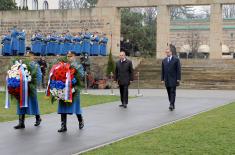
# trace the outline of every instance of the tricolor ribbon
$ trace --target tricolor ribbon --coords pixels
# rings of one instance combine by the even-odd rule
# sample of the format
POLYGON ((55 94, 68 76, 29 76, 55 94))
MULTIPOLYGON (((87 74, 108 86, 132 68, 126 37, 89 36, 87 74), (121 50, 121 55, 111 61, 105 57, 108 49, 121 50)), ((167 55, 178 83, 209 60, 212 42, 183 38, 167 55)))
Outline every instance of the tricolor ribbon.
POLYGON ((10 106, 10 103, 8 89, 8 83, 7 85, 8 81, 8 76, 6 76, 6 90, 5 103, 5 107, 7 110, 10 106))
MULTIPOLYGON (((25 72, 23 67, 21 65, 19 69, 20 79, 20 100, 19 102, 20 108, 24 107, 28 107, 28 80, 25 72)), ((9 108, 10 107, 10 103, 8 89, 8 83, 6 86, 6 95, 5 108, 9 108)), ((8 81, 8 75, 6 78, 6 84, 8 81)))
POLYGON ((28 80, 26 76, 26 74, 23 67, 22 68, 22 64, 19 69, 20 79, 20 108, 24 107, 28 107, 28 80))
POLYGON ((58 64, 54 65, 53 66, 51 70, 50 70, 48 83, 47 86, 46 96, 50 96, 50 87, 51 77, 53 74, 54 70, 58 69, 60 67, 61 63, 58 64))
POLYGON ((64 64, 66 65, 66 69, 67 73, 66 71, 66 76, 65 91, 65 102, 69 102, 72 103, 72 83, 70 70, 69 67, 70 69, 70 64, 64 64))

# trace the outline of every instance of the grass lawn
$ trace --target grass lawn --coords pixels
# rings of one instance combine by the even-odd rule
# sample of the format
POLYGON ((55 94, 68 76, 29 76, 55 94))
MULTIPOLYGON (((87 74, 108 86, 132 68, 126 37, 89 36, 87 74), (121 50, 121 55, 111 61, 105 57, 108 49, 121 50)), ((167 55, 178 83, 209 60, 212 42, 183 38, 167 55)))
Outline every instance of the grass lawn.
MULTIPOLYGON (((116 96, 102 95, 81 95, 81 106, 84 107, 90 106, 94 105, 99 104, 120 100, 120 97, 116 96)), ((6 109, 4 108, 5 104, 5 93, 1 92, 0 93, 0 102, 1 100, 0 107, 0 122, 1 122, 19 119, 18 118, 18 116, 16 114, 16 102, 15 104, 13 99, 13 101, 10 106, 12 106, 8 109, 6 109)), ((40 110, 41 114, 47 114, 52 113, 57 111, 57 103, 51 104, 50 99, 44 95, 46 94, 44 93, 38 93, 38 99, 40 107, 40 110)))
POLYGON ((203 113, 188 119, 147 132, 106 146, 99 149, 88 152, 82 155, 235 155, 235 103, 231 104, 227 105, 208 112, 203 113))

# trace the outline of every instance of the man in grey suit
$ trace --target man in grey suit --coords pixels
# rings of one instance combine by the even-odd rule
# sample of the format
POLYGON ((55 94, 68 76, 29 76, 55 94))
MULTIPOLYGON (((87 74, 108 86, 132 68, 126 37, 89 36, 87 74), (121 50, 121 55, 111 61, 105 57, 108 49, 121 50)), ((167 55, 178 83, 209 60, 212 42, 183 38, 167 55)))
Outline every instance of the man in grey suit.
POLYGON ((115 81, 117 81, 119 86, 120 91, 120 95, 122 104, 119 106, 122 107, 127 108, 128 100, 128 87, 133 80, 133 66, 131 61, 127 59, 124 51, 121 51, 119 56, 120 60, 116 62, 115 75, 115 81))
POLYGON ((169 47, 166 51, 166 53, 167 57, 162 61, 162 68, 161 77, 162 83, 165 83, 165 86, 167 90, 168 96, 168 97, 170 104, 169 108, 172 112, 175 108, 175 104, 176 90, 176 86, 178 86, 180 82, 181 78, 181 66, 180 61, 177 57, 172 55, 172 52, 170 48, 169 47))

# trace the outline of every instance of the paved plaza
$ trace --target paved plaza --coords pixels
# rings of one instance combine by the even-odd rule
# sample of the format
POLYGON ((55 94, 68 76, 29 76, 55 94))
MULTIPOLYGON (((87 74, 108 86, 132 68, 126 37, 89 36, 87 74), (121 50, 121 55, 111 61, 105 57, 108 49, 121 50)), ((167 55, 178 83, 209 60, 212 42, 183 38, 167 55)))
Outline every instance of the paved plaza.
MULTIPOLYGON (((57 113, 42 116, 43 121, 40 127, 35 127, 33 126, 35 118, 26 118, 26 128, 22 130, 14 130, 13 126, 19 122, 15 121, 0 123, 1 132, 0 133, 0 146, 1 154, 8 155, 16 154, 19 155, 65 155, 74 154, 85 151, 89 149, 113 142, 151 129, 159 127, 168 123, 186 118, 194 115, 235 101, 235 91, 209 90, 177 90, 176 110, 171 113, 168 109, 168 103, 166 90, 147 89, 140 92, 143 93, 143 97, 138 97, 130 100, 127 110, 119 107, 120 102, 115 102, 98 105, 85 108, 83 110, 85 121, 85 126, 83 130, 79 130, 77 121, 75 116, 68 116, 68 131, 65 133, 58 133, 57 131, 60 127, 60 115, 56 114, 57 113)), ((110 90, 87 90, 91 94, 110 94, 110 90)), ((135 96, 138 90, 130 90, 130 95, 135 96)), ((118 95, 118 90, 114 90, 114 93, 118 95)))

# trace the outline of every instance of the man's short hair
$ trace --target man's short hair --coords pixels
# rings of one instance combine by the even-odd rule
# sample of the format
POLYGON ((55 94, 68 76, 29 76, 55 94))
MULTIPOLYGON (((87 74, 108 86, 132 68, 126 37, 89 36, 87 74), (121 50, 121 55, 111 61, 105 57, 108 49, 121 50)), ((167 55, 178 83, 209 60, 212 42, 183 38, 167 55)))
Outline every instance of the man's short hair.
POLYGON ((120 50, 120 52, 122 52, 126 54, 126 51, 124 50, 120 50))

